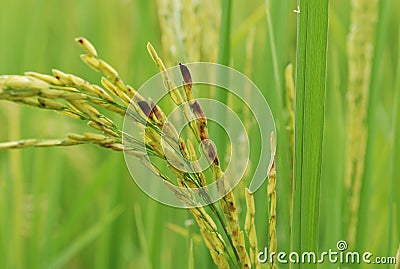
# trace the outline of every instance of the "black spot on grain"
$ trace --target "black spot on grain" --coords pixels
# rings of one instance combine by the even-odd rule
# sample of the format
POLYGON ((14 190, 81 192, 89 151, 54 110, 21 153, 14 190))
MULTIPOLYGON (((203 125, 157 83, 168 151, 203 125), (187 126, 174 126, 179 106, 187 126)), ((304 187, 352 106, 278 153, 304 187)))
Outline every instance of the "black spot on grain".
POLYGON ((187 84, 191 87, 192 85, 192 80, 190 72, 188 68, 186 68, 188 67, 184 65, 180 63, 179 62, 180 69, 184 82, 187 84))
POLYGON ((139 106, 143 112, 147 117, 149 117, 152 111, 150 107, 147 103, 148 102, 143 101, 139 101, 137 102, 139 106))

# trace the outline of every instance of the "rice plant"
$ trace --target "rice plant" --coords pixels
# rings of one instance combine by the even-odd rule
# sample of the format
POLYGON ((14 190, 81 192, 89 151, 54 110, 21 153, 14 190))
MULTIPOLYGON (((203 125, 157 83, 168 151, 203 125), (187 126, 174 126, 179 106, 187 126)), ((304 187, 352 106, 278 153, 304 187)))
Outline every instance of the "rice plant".
MULTIPOLYGON (((254 226, 254 203, 251 192, 246 191, 249 218, 246 225, 252 252, 251 261, 246 248, 244 234, 239 224, 235 200, 231 188, 222 181, 221 189, 229 188, 220 203, 221 211, 214 203, 208 206, 224 231, 219 230, 212 218, 192 195, 197 188, 206 186, 206 176, 194 167, 190 174, 180 170, 171 164, 171 160, 183 167, 185 161, 197 161, 197 155, 191 140, 185 141, 178 133, 159 106, 150 100, 150 103, 130 86, 125 84, 116 70, 106 62, 99 58, 95 48, 86 38, 77 38, 76 42, 83 48, 86 54, 81 55, 82 60, 95 71, 102 73, 101 83, 102 87, 92 84, 77 76, 53 69, 53 76, 30 72, 26 72, 25 76, 7 75, 0 77, 1 99, 39 108, 52 110, 72 118, 85 121, 88 125, 100 133, 69 134, 66 138, 46 140, 30 139, 1 143, 0 149, 8 149, 30 147, 69 146, 88 143, 118 151, 123 151, 140 159, 144 166, 161 178, 177 197, 187 205, 197 223, 214 263, 220 268, 230 268, 234 266, 245 268, 258 265, 256 237, 254 226), (124 132, 108 117, 99 112, 96 107, 105 109, 109 112, 128 117, 135 122, 143 132, 145 144, 141 144, 132 134, 124 132), (173 174, 177 177, 177 182, 144 156, 146 152, 165 161, 173 174), (161 136, 165 136, 170 150, 179 152, 183 155, 167 156, 161 141, 161 136), (183 187, 186 191, 175 189, 174 184, 183 187), (122 145, 122 139, 129 141, 122 145)), ((184 99, 178 89, 168 77, 166 67, 151 44, 147 45, 149 52, 162 73, 167 91, 176 105, 180 105, 187 101, 184 112, 198 141, 202 142, 202 147, 212 166, 214 182, 223 176, 215 148, 209 141, 207 120, 199 102, 193 98, 191 73, 185 65, 180 64, 183 81, 184 99), (189 108, 195 117, 189 115, 189 108)), ((208 203, 209 194, 204 190, 198 194, 208 203)))

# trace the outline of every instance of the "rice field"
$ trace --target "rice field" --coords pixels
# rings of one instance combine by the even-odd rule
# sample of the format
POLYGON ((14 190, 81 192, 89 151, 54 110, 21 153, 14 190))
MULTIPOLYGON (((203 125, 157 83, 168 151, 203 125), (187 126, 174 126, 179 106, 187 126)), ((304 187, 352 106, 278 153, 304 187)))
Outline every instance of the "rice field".
MULTIPOLYGON (((253 262, 256 253, 267 248, 286 253, 312 251, 319 253, 330 250, 338 251, 338 242, 347 243, 346 251, 369 252, 375 257, 395 257, 400 248, 400 53, 399 2, 390 0, 316 1, 264 1, 242 2, 226 0, 141 1, 137 0, 99 1, 0 0, 0 75, 12 74, 21 75, 28 71, 51 75, 53 68, 79 76, 94 84, 99 84, 103 75, 87 67, 79 56, 83 50, 73 41, 78 37, 85 37, 95 45, 100 58, 113 66, 126 83, 137 89, 160 70, 148 50, 150 42, 167 67, 201 61, 225 64, 245 74, 256 84, 268 102, 275 120, 277 148, 274 167, 265 183, 252 195, 245 191, 256 168, 259 139, 257 131, 250 131, 250 168, 243 181, 234 190, 238 227, 244 233, 246 251, 253 262), (252 196, 256 210, 252 215, 252 196), (254 240, 259 250, 254 252, 254 240)), ((187 268, 246 268, 242 262, 246 257, 232 258, 239 243, 235 242, 222 254, 228 261, 229 267, 216 263, 210 247, 204 240, 206 236, 194 211, 166 206, 150 198, 133 181, 121 152, 110 150, 112 143, 115 150, 120 140, 107 143, 108 148, 85 144, 68 147, 29 147, 22 149, 2 149, 3 142, 25 139, 62 139, 70 133, 82 134, 95 131, 84 122, 52 111, 23 105, 4 100, 0 81, 0 268, 187 268)), ((396 268, 394 264, 351 264, 326 262, 317 264, 279 263, 275 255, 274 264, 251 265, 255 268, 396 268)), ((194 90, 195 96, 219 99, 237 112, 245 127, 253 130, 254 124, 249 113, 235 98, 219 90, 208 95, 194 90)), ((217 152, 222 161, 230 148, 222 131, 214 128, 210 122, 210 138, 224 149, 217 152)), ((103 108, 99 109, 121 130, 124 118, 103 108)), ((224 240, 230 240, 210 207, 204 207, 206 213, 213 217, 224 240)), ((138 175, 146 176, 146 166, 137 166, 138 175)), ((224 215, 229 214, 223 203, 215 205, 224 215)), ((173 107, 164 106, 167 112, 173 107)))

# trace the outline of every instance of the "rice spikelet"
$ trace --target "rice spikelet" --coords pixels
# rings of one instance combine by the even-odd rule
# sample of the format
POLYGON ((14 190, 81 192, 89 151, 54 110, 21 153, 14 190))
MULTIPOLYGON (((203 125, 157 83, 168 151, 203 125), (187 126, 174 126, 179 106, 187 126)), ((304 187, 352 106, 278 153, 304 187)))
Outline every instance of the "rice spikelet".
POLYGON ((348 244, 355 245, 360 197, 364 167, 364 158, 366 150, 367 133, 368 133, 366 121, 372 63, 373 52, 374 48, 375 25, 377 20, 378 8, 378 0, 351 0, 351 6, 352 6, 350 31, 347 45, 348 53, 349 76, 347 97, 348 103, 347 134, 347 141, 346 152, 347 160, 345 166, 345 184, 350 197, 349 206, 350 210, 348 220, 348 244))

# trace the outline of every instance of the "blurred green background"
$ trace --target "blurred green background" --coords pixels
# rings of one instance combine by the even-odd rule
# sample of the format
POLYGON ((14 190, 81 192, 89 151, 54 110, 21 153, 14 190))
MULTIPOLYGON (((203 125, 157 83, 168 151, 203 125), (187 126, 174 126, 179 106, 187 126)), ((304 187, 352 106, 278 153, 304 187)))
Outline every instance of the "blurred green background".
MULTIPOLYGON (((155 202, 140 191, 130 177, 122 154, 91 146, 78 146, 69 148, 47 148, 0 151, 0 268, 188 268, 190 257, 194 256, 195 268, 215 268, 207 250, 200 238, 197 226, 184 226, 191 217, 187 211, 168 207, 155 202), (190 251, 190 238, 194 238, 194 249, 190 251)), ((73 43, 74 37, 85 36, 95 44, 101 57, 117 68, 126 82, 137 88, 158 71, 145 49, 149 40, 168 63, 176 64, 181 61, 209 60, 205 51, 196 60, 184 55, 165 55, 166 47, 155 1, 125 0, 110 1, 66 0, 59 1, 41 0, 0 0, 0 74, 21 74, 26 71, 49 73, 54 68, 81 76, 90 81, 97 82, 100 76, 85 66, 79 59, 80 49, 73 43)), ((363 188, 357 244, 348 248, 371 252, 378 256, 394 256, 400 240, 399 186, 400 182, 398 153, 393 148, 400 138, 395 135, 395 121, 400 113, 394 101, 399 94, 399 16, 400 2, 391 0, 380 1, 371 87, 375 87, 373 98, 374 112, 369 127, 370 153, 366 183, 363 188)), ((296 1, 271 1, 269 12, 271 24, 268 28, 265 1, 234 1, 232 15, 231 66, 249 75, 266 97, 274 114, 278 133, 278 250, 290 250, 290 210, 291 174, 289 133, 286 128, 288 117, 285 104, 284 71, 288 63, 295 64, 296 48, 296 1), (245 51, 252 31, 254 35, 252 58, 245 51)), ((348 0, 337 0, 330 3, 329 46, 325 120, 325 132, 320 220, 320 250, 336 249, 336 242, 345 239, 345 222, 343 214, 347 207, 343 183, 344 179, 346 127, 346 93, 348 77, 347 38, 349 30, 351 8, 348 0)), ((90 129, 79 122, 50 111, 42 111, 1 101, 0 106, 0 142, 28 138, 62 138, 69 132, 81 133, 90 129)), ((256 193, 257 225, 260 249, 266 246, 268 229, 266 185, 256 193)), ((337 265, 325 264, 320 268, 337 268, 337 265)), ((207 45, 210 50, 218 48, 217 43, 207 45)), ((123 119, 113 118, 120 124, 123 119)))

